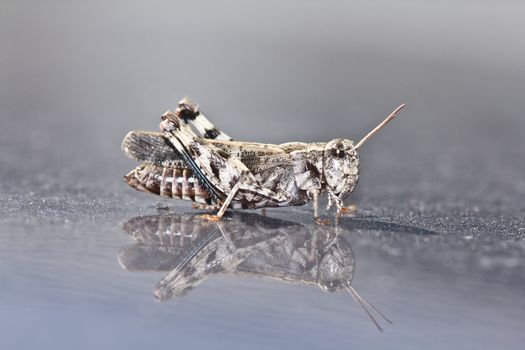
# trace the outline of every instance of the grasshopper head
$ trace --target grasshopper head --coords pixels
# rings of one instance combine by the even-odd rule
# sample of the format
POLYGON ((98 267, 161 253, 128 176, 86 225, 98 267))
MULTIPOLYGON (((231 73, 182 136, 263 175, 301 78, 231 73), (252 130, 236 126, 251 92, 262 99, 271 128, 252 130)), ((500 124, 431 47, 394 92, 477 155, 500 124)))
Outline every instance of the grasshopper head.
POLYGON ((342 203, 344 197, 351 193, 354 189, 358 181, 359 171, 359 155, 351 140, 343 139, 334 139, 326 144, 323 155, 323 175, 329 195, 331 200, 335 200, 336 203, 342 203))
POLYGON ((352 192, 357 184, 359 171, 359 160, 358 149, 395 117, 400 110, 406 105, 403 104, 398 107, 386 118, 378 125, 366 135, 356 144, 354 145, 352 141, 344 139, 336 139, 329 142, 325 145, 323 160, 323 171, 329 197, 329 207, 334 200, 339 210, 342 209, 344 197, 352 192))
POLYGON ((320 253, 317 269, 317 283, 320 288, 327 292, 335 292, 344 288, 345 285, 349 285, 352 281, 355 267, 355 261, 354 254, 350 245, 342 236, 338 235, 333 243, 327 246, 323 244, 325 250, 321 255, 320 253))

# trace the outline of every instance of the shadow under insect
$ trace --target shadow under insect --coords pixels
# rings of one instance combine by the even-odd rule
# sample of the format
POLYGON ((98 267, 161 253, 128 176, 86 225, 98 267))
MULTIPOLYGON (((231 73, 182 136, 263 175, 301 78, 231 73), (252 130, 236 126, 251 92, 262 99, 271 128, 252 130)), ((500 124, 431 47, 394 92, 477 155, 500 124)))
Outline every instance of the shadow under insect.
POLYGON ((317 225, 305 225, 255 214, 239 213, 228 220, 217 222, 206 222, 193 215, 169 214, 136 217, 125 223, 123 229, 135 239, 136 243, 120 248, 119 261, 125 270, 152 270, 169 272, 154 288, 154 296, 160 301, 182 296, 211 276, 219 274, 230 274, 240 276, 273 278, 290 282, 316 285, 326 292, 347 291, 365 311, 377 327, 383 330, 370 312, 374 311, 388 321, 376 308, 359 295, 351 285, 355 268, 355 257, 350 245, 339 232, 339 227, 321 227, 317 225))

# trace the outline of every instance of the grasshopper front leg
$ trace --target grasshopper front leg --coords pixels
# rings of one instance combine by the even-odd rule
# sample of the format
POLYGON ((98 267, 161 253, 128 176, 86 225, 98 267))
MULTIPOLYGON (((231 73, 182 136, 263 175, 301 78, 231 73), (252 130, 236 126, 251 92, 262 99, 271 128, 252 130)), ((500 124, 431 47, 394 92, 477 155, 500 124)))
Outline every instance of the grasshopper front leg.
POLYGON ((326 209, 329 210, 333 203, 334 202, 335 202, 336 208, 336 219, 338 219, 342 216, 353 216, 357 213, 357 209, 356 205, 352 204, 347 206, 345 206, 343 200, 340 198, 334 195, 329 191, 328 196, 328 204, 326 209))

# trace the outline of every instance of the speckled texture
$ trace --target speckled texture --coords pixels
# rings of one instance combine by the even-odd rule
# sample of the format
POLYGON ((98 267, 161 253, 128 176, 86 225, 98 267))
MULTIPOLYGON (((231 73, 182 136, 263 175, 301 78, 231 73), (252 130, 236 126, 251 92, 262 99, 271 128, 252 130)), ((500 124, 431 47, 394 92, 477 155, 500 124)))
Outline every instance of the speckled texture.
MULTIPOLYGON (((402 1, 347 4, 306 2, 242 4, 237 2, 196 4, 157 1, 143 7, 125 2, 91 2, 72 4, 53 0, 46 4, 10 2, 0 12, 0 120, 0 310, 1 348, 75 348, 164 348, 171 346, 250 348, 459 348, 520 348, 524 342, 525 240, 525 148, 524 87, 523 5, 516 2, 445 2, 434 5, 402 1), (361 150, 361 178, 347 204, 357 204, 357 217, 342 219, 343 233, 352 245, 356 258, 355 287, 396 321, 381 336, 346 295, 325 295, 316 289, 273 281, 221 277, 209 280, 183 299, 157 305, 150 291, 163 274, 125 272, 117 263, 118 250, 133 240, 122 231, 122 224, 131 218, 164 210, 191 212, 190 205, 132 191, 121 179, 135 164, 120 152, 121 140, 130 129, 157 130, 161 114, 186 94, 197 100, 206 116, 235 139, 265 142, 324 141, 339 137, 358 140, 401 102, 408 103, 404 111, 361 150)), ((310 225, 312 210, 308 207, 268 210, 266 215, 310 225)))

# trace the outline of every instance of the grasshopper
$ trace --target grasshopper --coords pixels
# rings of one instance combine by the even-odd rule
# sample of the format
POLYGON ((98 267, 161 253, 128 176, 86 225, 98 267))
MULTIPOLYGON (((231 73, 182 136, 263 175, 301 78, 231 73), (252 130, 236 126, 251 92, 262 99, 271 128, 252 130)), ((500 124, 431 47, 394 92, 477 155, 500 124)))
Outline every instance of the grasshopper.
POLYGON ((236 141, 214 126, 201 112, 198 105, 184 97, 174 111, 167 111, 161 117, 160 132, 135 130, 127 134, 122 143, 122 150, 129 157, 142 163, 123 178, 134 189, 162 196, 193 201, 196 208, 218 210, 217 215, 204 215, 205 219, 216 221, 221 219, 227 209, 251 209, 269 207, 301 206, 313 200, 314 217, 319 223, 318 206, 318 197, 325 192, 329 195, 327 210, 335 203, 338 216, 350 210, 344 206, 344 198, 354 191, 359 177, 359 150, 362 145, 396 116, 405 105, 401 105, 356 144, 347 139, 335 139, 328 142, 317 142, 313 143, 295 142, 276 144, 236 141))
POLYGON ((154 293, 156 298, 161 301, 182 296, 212 276, 227 274, 242 277, 255 277, 270 278, 288 282, 319 286, 323 291, 332 293, 342 291, 350 294, 380 331, 384 331, 373 313, 383 318, 387 323, 392 323, 383 313, 359 294, 352 285, 355 269, 355 256, 350 244, 339 231, 339 226, 329 229, 315 225, 305 225, 279 219, 244 213, 236 213, 230 221, 210 223, 194 220, 194 216, 181 214, 155 215, 136 217, 124 224, 123 229, 135 238, 136 243, 124 247, 120 250, 118 260, 125 270, 153 270, 170 272, 155 286, 154 293))

